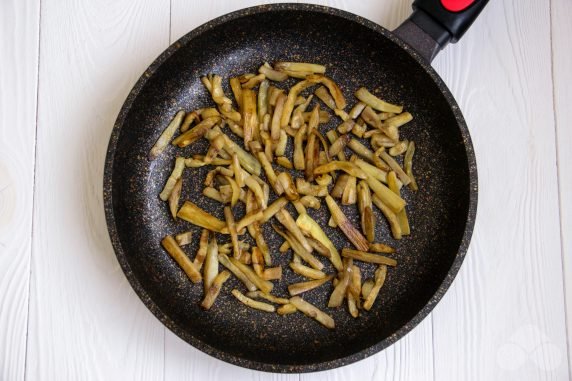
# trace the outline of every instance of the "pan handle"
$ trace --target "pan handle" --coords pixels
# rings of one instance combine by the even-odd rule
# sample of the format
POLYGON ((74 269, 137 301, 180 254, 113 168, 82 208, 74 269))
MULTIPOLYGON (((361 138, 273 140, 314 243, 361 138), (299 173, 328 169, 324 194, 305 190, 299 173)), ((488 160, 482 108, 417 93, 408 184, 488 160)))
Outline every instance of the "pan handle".
POLYGON ((411 46, 430 63, 438 52, 450 42, 455 44, 472 24, 489 0, 415 0, 412 6, 414 11, 411 16, 393 31, 399 37, 411 46))

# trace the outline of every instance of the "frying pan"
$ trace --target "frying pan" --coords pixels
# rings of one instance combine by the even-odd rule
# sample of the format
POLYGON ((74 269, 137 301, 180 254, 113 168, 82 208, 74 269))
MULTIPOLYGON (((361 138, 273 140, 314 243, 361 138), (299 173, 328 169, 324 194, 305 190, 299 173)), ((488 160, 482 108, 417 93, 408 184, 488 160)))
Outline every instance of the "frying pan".
MULTIPOLYGON (((243 367, 274 372, 306 372, 329 369, 358 361, 387 347, 405 335, 431 311, 453 281, 463 260, 472 234, 477 204, 477 169, 469 132, 457 104, 446 86, 429 64, 437 52, 449 42, 454 42, 467 30, 487 1, 417 0, 413 15, 393 33, 361 17, 337 9, 305 4, 275 4, 244 9, 215 19, 190 32, 167 49, 143 74, 127 98, 112 132, 106 159, 104 179, 104 201, 109 232, 119 263, 135 291, 156 317, 181 338, 209 355, 243 367), (399 241, 393 240, 382 214, 377 214, 376 242, 386 242, 396 247, 398 266, 389 270, 386 282, 372 310, 354 320, 345 308, 331 309, 325 307, 333 286, 328 284, 304 294, 305 299, 323 309, 335 319, 337 329, 329 330, 300 313, 285 317, 246 308, 229 293, 232 288, 243 288, 234 277, 226 283, 214 307, 206 313, 198 306, 204 294, 201 284, 192 284, 178 266, 161 248, 160 241, 165 235, 191 230, 196 238, 184 250, 193 257, 196 252, 200 229, 183 221, 172 221, 166 204, 158 196, 172 168, 175 156, 207 152, 207 142, 200 141, 182 150, 171 146, 156 160, 148 161, 148 151, 178 109, 193 110, 213 103, 200 81, 202 74, 217 73, 225 79, 255 70, 264 61, 305 61, 325 64, 328 68, 327 75, 340 85, 351 106, 355 101, 351 93, 363 85, 387 101, 403 104, 415 117, 411 123, 401 128, 403 138, 415 141, 417 147, 414 168, 420 189, 417 193, 404 191, 413 234, 399 241)), ((201 195, 202 184, 208 168, 186 169, 182 196, 222 219, 222 206, 201 195)), ((283 279, 275 282, 275 294, 287 297, 287 284, 302 280, 287 267, 292 255, 278 253, 279 240, 266 223, 263 230, 276 263, 283 266, 283 279)), ((337 247, 352 247, 340 232, 327 226, 329 213, 323 204, 319 210, 309 212, 323 227, 337 247)), ((355 205, 343 209, 357 227, 358 217, 355 205)), ((364 278, 373 278, 374 266, 360 263, 364 278)), ((321 127, 323 133, 337 125, 333 121, 321 127)), ((325 272, 334 273, 333 268, 326 264, 325 272)), ((220 243, 229 237, 218 236, 220 243)), ((234 214, 245 213, 238 207, 234 214)))

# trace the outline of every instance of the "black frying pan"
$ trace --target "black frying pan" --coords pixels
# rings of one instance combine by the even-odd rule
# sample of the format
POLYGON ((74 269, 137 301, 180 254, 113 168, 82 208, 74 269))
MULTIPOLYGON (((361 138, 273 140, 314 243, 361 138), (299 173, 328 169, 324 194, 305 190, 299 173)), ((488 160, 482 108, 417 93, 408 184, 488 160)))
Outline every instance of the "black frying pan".
MULTIPOLYGON (((452 13, 436 1, 418 0, 412 17, 393 33, 356 15, 327 7, 299 4, 280 4, 249 8, 220 17, 192 31, 168 48, 140 78, 124 104, 112 133, 107 154, 104 179, 105 208, 110 236, 123 271, 144 303, 167 327, 195 347, 224 361, 254 369, 279 372, 306 372, 334 368, 362 359, 387 347, 406 334, 430 312, 446 291, 458 271, 470 241, 477 207, 477 169, 469 133, 460 111, 450 92, 428 63, 447 42, 459 39, 484 6, 487 0, 477 1, 457 13, 452 13), (283 317, 250 309, 235 301, 229 290, 243 287, 236 279, 229 280, 212 310, 205 312, 198 307, 203 294, 202 285, 192 285, 183 272, 160 247, 161 237, 192 229, 198 242, 199 229, 185 222, 174 222, 158 196, 172 168, 176 149, 170 146, 159 159, 150 162, 146 156, 162 130, 179 108, 191 110, 213 104, 199 78, 208 73, 217 73, 226 78, 255 70, 264 61, 273 62, 278 60, 315 62, 328 65, 327 74, 341 86, 351 106, 355 101, 351 95, 359 86, 365 86, 388 101, 404 104, 416 119, 402 129, 402 136, 415 141, 418 146, 414 166, 420 188, 417 193, 405 192, 413 234, 397 242, 390 237, 386 222, 379 214, 376 240, 396 246, 398 266, 390 271, 385 285, 373 309, 354 320, 344 308, 325 308, 332 285, 328 285, 304 294, 304 298, 327 311, 335 319, 337 327, 332 332, 299 313, 283 317)), ((207 168, 186 171, 182 199, 190 199, 222 219, 222 206, 200 195, 207 168)), ((274 253, 274 261, 284 267, 284 278, 275 284, 276 294, 286 296, 286 285, 302 279, 287 268, 291 254, 278 254, 279 241, 267 225, 265 235, 274 253)), ((310 212, 324 227, 338 248, 350 246, 340 232, 326 226, 329 215, 324 204, 320 210, 310 212)), ((186 155, 206 152, 206 142, 198 142, 182 151, 186 155)), ((360 264, 365 277, 373 277, 374 265, 360 264)), ((345 207, 345 211, 357 226, 356 207, 345 207)), ((442 0, 451 10, 465 1, 442 0)), ((196 252, 196 242, 184 249, 191 255, 196 252)), ((333 121, 321 131, 336 127, 333 121)))

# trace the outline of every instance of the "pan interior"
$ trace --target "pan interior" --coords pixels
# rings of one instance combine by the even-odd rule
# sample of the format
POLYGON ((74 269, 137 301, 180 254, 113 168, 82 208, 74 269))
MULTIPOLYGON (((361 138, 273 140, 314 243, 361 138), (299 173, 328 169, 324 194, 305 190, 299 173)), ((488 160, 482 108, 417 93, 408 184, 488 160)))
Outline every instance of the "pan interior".
MULTIPOLYGON (((469 179, 467 153, 455 117, 442 93, 426 71, 400 47, 381 34, 353 21, 333 15, 309 11, 276 11, 246 15, 210 28, 192 39, 183 39, 180 47, 150 76, 133 101, 125 117, 117 142, 112 175, 113 212, 122 253, 131 273, 147 295, 146 304, 181 337, 209 353, 235 363, 244 360, 281 366, 301 366, 346 358, 382 342, 392 343, 391 335, 404 326, 423 309, 445 278, 458 251, 465 227, 469 205, 469 179), (193 285, 160 246, 161 237, 189 230, 194 232, 194 243, 184 248, 193 257, 196 252, 199 229, 185 222, 173 222, 166 204, 157 198, 171 170, 176 155, 205 154, 206 142, 199 142, 183 150, 170 147, 154 162, 147 161, 147 154, 161 132, 178 109, 192 110, 214 105, 200 81, 202 74, 215 73, 223 76, 226 93, 230 95, 227 78, 248 72, 255 73, 260 63, 280 60, 317 62, 328 66, 327 74, 342 87, 350 107, 356 102, 352 92, 363 85, 387 101, 403 104, 415 119, 401 129, 401 137, 415 141, 417 148, 414 160, 414 171, 421 190, 416 193, 403 189, 412 229, 412 235, 397 242, 390 237, 387 223, 377 209, 377 240, 397 247, 398 267, 389 270, 387 280, 372 310, 354 320, 345 308, 329 309, 325 307, 332 288, 329 284, 307 293, 302 296, 334 317, 337 327, 332 332, 299 313, 283 317, 250 309, 239 303, 229 292, 233 288, 245 289, 233 277, 228 281, 211 311, 205 313, 199 306, 203 293, 202 284, 193 285)), ((190 169, 186 172, 182 199, 189 199, 222 219, 222 205, 200 195, 208 168, 190 169)), ((267 225, 264 231, 276 263, 283 266, 283 279, 275 284, 275 295, 287 296, 287 284, 303 280, 287 267, 291 254, 279 254, 280 241, 267 225)), ((339 231, 326 226, 330 214, 323 202, 321 209, 308 211, 324 228, 337 247, 351 247, 339 231)), ((356 205, 343 208, 355 225, 359 226, 356 205)), ((375 266, 359 263, 365 278, 372 278, 375 266)), ((335 127, 338 119, 333 117, 330 123, 322 127, 322 132, 335 127)), ((333 273, 332 267, 326 264, 326 272, 333 273)), ((219 236, 219 242, 227 242, 228 238, 219 236)))

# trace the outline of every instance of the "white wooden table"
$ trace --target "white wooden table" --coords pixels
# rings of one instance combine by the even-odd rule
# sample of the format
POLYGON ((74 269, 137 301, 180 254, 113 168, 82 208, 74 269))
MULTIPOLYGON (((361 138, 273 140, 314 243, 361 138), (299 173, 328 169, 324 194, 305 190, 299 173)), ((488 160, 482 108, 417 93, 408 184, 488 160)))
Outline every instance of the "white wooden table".
MULTIPOLYGON (((110 0, 106 1, 4 0, 0 2, 0 380, 196 380, 200 379, 367 380, 519 380, 570 379, 570 344, 572 325, 572 241, 568 233, 572 228, 572 44, 572 0, 492 0, 465 38, 439 55, 433 64, 459 101, 472 134, 478 161, 480 187, 478 217, 469 254, 455 282, 433 313, 401 341, 373 357, 340 369, 308 375, 276 375, 243 369, 218 361, 189 346, 161 325, 136 296, 118 265, 107 234, 102 203, 102 181, 104 157, 111 129, 126 95, 140 74, 170 43, 209 19, 262 1, 110 0)), ((410 14, 409 0, 316 1, 350 11, 392 29, 410 14)))

